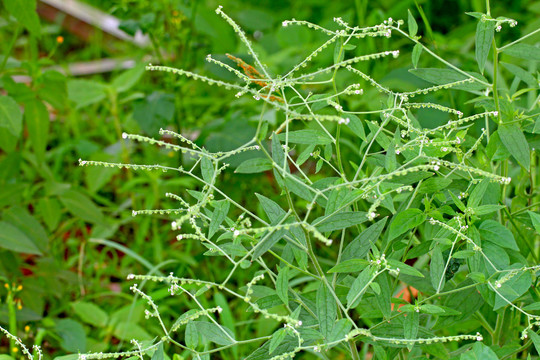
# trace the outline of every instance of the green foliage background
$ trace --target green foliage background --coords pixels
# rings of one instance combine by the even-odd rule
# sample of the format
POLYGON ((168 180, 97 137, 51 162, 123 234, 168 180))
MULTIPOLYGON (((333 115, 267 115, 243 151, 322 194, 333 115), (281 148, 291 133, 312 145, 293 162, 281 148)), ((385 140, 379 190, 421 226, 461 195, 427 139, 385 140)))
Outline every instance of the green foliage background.
MULTIPOLYGON (((9 124, 0 128, 0 278, 8 285, 0 290, 0 325, 13 326, 16 313, 15 328, 25 341, 42 345, 46 358, 81 352, 115 351, 133 337, 150 339, 160 331, 144 318, 143 302, 130 296, 125 278, 130 273, 174 274, 207 279, 219 279, 219 264, 204 261, 203 248, 195 242, 176 242, 168 216, 132 217, 132 209, 172 208, 173 202, 162 195, 168 192, 183 193, 187 190, 200 190, 192 178, 146 172, 136 174, 113 168, 80 168, 77 159, 177 166, 187 162, 181 155, 149 146, 136 146, 122 140, 122 132, 157 136, 161 127, 171 127, 211 151, 232 149, 250 139, 255 132, 260 109, 252 99, 237 99, 230 92, 184 78, 145 72, 143 67, 150 61, 205 74, 224 80, 234 80, 230 73, 205 61, 207 53, 226 62, 226 52, 250 61, 231 28, 214 14, 219 4, 244 28, 267 65, 278 73, 287 70, 320 43, 319 35, 301 28, 283 28, 280 23, 292 17, 331 27, 332 19, 338 16, 355 25, 375 25, 390 17, 406 20, 408 9, 416 19, 423 42, 449 62, 465 69, 477 69, 474 53, 476 21, 464 12, 485 12, 485 1, 385 1, 380 3, 364 1, 199 1, 170 0, 150 1, 88 1, 123 20, 122 28, 129 33, 139 29, 150 36, 151 46, 142 50, 125 42, 113 41, 97 32, 87 43, 66 32, 57 22, 38 21, 31 0, 21 7, 17 0, 4 0, 1 15, 0 89, 0 108, 11 114, 2 120, 9 124), (135 60, 136 66, 129 70, 82 77, 66 76, 53 67, 110 57, 135 60), (27 76, 27 84, 13 81, 13 76, 27 76), (24 107, 24 114, 13 109, 24 107)), ((519 25, 497 34, 499 44, 507 43, 540 27, 540 1, 493 1, 490 12, 518 20, 519 25)), ((408 91, 431 85, 407 72, 412 66, 408 55, 391 62, 385 59, 360 65, 387 87, 408 91)), ((247 204, 256 200, 245 195, 273 186, 270 179, 249 174, 228 177, 224 174, 225 193, 247 204)), ((347 53, 351 56, 375 52, 389 47, 412 51, 410 44, 400 40, 369 39, 347 53)), ((514 213, 529 205, 539 194, 524 180, 516 184, 508 211, 514 213)), ((451 97, 432 99, 458 107, 467 114, 476 112, 469 93, 457 92, 451 97)), ((419 113, 418 120, 427 128, 445 123, 449 116, 427 109, 419 113)), ((371 92, 353 105, 359 109, 380 102, 379 93, 371 92)), ((161 310, 172 318, 183 305, 166 301, 161 310)), ((249 330, 254 337, 266 334, 268 324, 262 321, 249 330)), ((237 322, 249 321, 249 315, 232 311, 225 315, 237 322)), ((512 65, 524 65, 508 57, 502 71, 509 75, 513 73, 512 65)), ((151 295, 156 300, 167 297, 167 290, 158 288, 151 295)), ((280 122, 282 114, 267 112, 269 123, 280 122)), ((12 352, 12 345, 1 339, 0 352, 12 352)), ((524 78, 525 83, 538 88, 538 78, 524 78)), ((247 355, 232 349, 228 355, 235 358, 247 355)), ((532 224, 524 211, 520 213, 522 223, 532 224)), ((317 59, 322 63, 331 61, 332 53, 317 59)), ((240 156, 230 163, 234 167, 247 158, 240 156)), ((503 150, 492 149, 491 154, 504 158, 503 150)), ((422 58, 422 67, 435 66, 426 58, 422 58)), ((528 143, 539 149, 538 135, 528 143)), ((527 41, 532 45, 540 41, 538 34, 527 41)), ((214 302, 226 305, 227 299, 217 297, 214 302)), ((478 135, 483 125, 477 124, 472 133, 478 135)), ((534 74, 537 63, 526 63, 534 74)), ((247 276, 236 280, 240 284, 250 281, 247 276)), ((514 85, 502 80, 502 86, 511 89, 514 85)), ((522 94, 523 102, 527 101, 532 94, 522 94)), ((355 144, 351 144, 344 150, 351 153, 355 144)), ((519 180, 519 169, 511 176, 519 180)))

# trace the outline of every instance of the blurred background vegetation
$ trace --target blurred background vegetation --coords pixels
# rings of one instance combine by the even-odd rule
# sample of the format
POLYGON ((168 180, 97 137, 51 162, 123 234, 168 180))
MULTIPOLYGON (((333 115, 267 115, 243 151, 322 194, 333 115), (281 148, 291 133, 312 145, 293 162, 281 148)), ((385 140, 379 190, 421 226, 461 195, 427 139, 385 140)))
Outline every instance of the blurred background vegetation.
MULTIPOLYGON (((150 172, 128 172, 110 168, 79 168, 78 159, 180 166, 189 162, 178 154, 122 141, 121 132, 158 136, 159 129, 167 127, 185 135, 212 151, 233 148, 251 138, 261 112, 258 103, 249 98, 235 99, 233 92, 169 74, 144 72, 147 62, 181 68, 227 80, 234 80, 229 73, 204 61, 207 54, 224 61, 226 52, 252 62, 230 28, 213 10, 219 5, 241 25, 272 72, 284 72, 321 44, 322 35, 299 27, 282 28, 281 22, 294 17, 334 28, 332 19, 339 16, 353 25, 375 25, 390 17, 406 20, 408 9, 416 18, 422 40, 450 63, 475 72, 474 41, 476 21, 464 12, 485 12, 484 0, 388 0, 384 1, 268 0, 249 1, 179 0, 105 0, 67 1, 3 0, 0 16, 0 96, 12 99, 22 111, 14 129, 0 128, 0 277, 7 286, 0 288, 0 324, 6 325, 15 310, 17 328, 25 341, 42 345, 47 358, 80 352, 113 351, 133 337, 152 339, 157 332, 151 323, 143 323, 143 303, 132 297, 124 280, 129 273, 169 273, 212 280, 222 275, 203 261, 203 247, 193 242, 176 242, 167 217, 131 216, 132 209, 170 208, 174 206, 164 195, 167 191, 184 195, 187 189, 197 189, 193 179, 150 172), (93 16, 93 11, 100 11, 113 17, 93 16)), ((400 49, 401 57, 364 63, 358 66, 382 83, 401 91, 427 85, 407 72, 412 66, 410 58, 411 44, 397 37, 389 39, 365 39, 347 55, 400 49)), ((501 44, 540 27, 540 1, 507 0, 491 2, 492 14, 517 19, 518 26, 496 35, 501 44)), ((245 203, 253 200, 242 195, 273 184, 263 178, 255 182, 253 176, 224 173, 225 192, 245 203)), ((455 105, 466 114, 476 111, 463 92, 436 101, 455 105)), ((380 102, 378 92, 371 91, 347 106, 367 109, 380 102)), ((443 123, 446 115, 426 110, 419 118, 427 125, 443 123)), ((167 301, 160 311, 173 318, 182 312, 182 304, 167 301)), ((249 330, 257 337, 271 332, 262 321, 249 330)), ((331 63, 334 50, 330 48, 314 65, 331 63)), ((220 295, 211 300, 227 309, 235 307, 220 295)), ((272 110, 264 113, 271 124, 279 121, 281 115, 272 110)), ((230 312, 226 316, 247 322, 249 315, 230 312)), ((165 298, 167 289, 155 289, 153 299, 165 298)), ((425 55, 420 61, 422 67, 437 66, 425 55)), ((9 343, 0 338, 0 353, 6 352, 9 343)), ((352 154, 357 144, 346 143, 352 154)), ((533 45, 539 36, 528 39, 533 45)))

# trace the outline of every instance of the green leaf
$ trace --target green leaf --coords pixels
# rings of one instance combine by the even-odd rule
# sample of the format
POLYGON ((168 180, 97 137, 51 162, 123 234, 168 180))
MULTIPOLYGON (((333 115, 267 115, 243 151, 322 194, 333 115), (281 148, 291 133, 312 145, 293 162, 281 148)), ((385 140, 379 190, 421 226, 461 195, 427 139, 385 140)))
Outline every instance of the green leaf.
MULTIPOLYGON (((462 80, 468 79, 469 77, 452 69, 436 68, 420 68, 409 70, 412 74, 420 78, 436 85, 442 85, 462 80)), ((468 83, 452 87, 452 89, 471 91, 478 91, 483 90, 485 86, 476 82, 468 83)), ((487 80, 481 75, 477 73, 468 73, 469 75, 487 82, 487 80)))
POLYGON ((175 108, 174 97, 170 94, 155 91, 144 99, 134 103, 133 108, 133 117, 145 133, 151 136, 158 136, 160 128, 164 128, 174 120, 175 108))
POLYGON ((189 322, 186 326, 185 335, 185 341, 188 348, 194 349, 198 346, 199 342, 199 333, 197 329, 197 328, 193 322, 189 322))
POLYGON ((82 353, 86 352, 86 335, 83 326, 79 322, 69 319, 62 319, 57 321, 56 326, 56 333, 61 337, 60 345, 65 351, 77 353, 82 353))
POLYGON ((114 336, 122 340, 126 341, 130 341, 134 339, 141 341, 142 340, 148 340, 153 337, 147 333, 141 326, 137 324, 132 322, 123 321, 116 324, 113 333, 114 336))
POLYGON ((444 274, 445 270, 445 262, 444 262, 441 250, 439 246, 438 246, 433 249, 432 254, 430 268, 430 273, 431 283, 433 287, 437 293, 444 288, 445 280, 444 274))
POLYGON ((47 233, 38 220, 33 216, 26 209, 19 206, 14 206, 4 212, 4 216, 3 219, 16 227, 26 235, 35 245, 41 252, 46 252, 48 247, 49 238, 47 233))
POLYGON ((214 210, 210 219, 209 232, 208 237, 210 238, 216 233, 220 226, 227 216, 230 207, 230 203, 225 200, 213 201, 214 210))
POLYGON ((337 230, 341 230, 355 225, 358 225, 368 220, 365 212, 343 212, 337 213, 327 217, 323 217, 317 218, 314 222, 318 231, 323 232, 329 232, 337 230))
POLYGON ((491 48, 491 44, 494 36, 494 31, 495 25, 493 22, 484 20, 481 19, 477 24, 475 40, 475 50, 476 60, 478 64, 481 73, 483 74, 485 65, 489 52, 491 48))
POLYGON ((60 220, 61 216, 61 206, 57 199, 43 197, 38 200, 36 208, 38 213, 39 214, 49 230, 50 231, 55 230, 60 220))
POLYGON ((343 39, 339 39, 336 43, 334 49, 334 55, 333 60, 334 58, 334 64, 336 64, 342 61, 343 61, 345 53, 344 49, 343 48, 343 39))
POLYGON ((409 9, 408 11, 408 29, 410 37, 414 38, 415 37, 417 33, 418 27, 417 23, 413 15, 409 9))
POLYGON ((72 101, 76 104, 76 110, 86 106, 96 103, 104 99, 106 95, 106 86, 102 84, 95 81, 82 79, 72 79, 67 82, 68 99, 72 101))
POLYGON ((362 270, 369 265, 368 261, 364 259, 350 259, 339 262, 340 263, 328 270, 328 273, 347 273, 358 272, 362 270))
POLYGON ((394 216, 393 220, 390 225, 389 230, 389 239, 390 241, 412 229, 422 224, 426 220, 426 215, 421 210, 417 209, 408 209, 402 212, 401 212, 394 216))
POLYGON ((522 308, 523 310, 528 311, 536 311, 540 310, 540 302, 537 302, 530 304, 522 308))
MULTIPOLYGON (((405 318, 404 323, 404 335, 405 339, 416 339, 418 333, 419 325, 419 313, 415 311, 411 312, 409 312, 405 318)), ((411 347, 412 349, 412 344, 411 347)))
POLYGON ((111 86, 115 89, 117 93, 121 93, 126 91, 132 88, 140 79, 142 75, 145 71, 145 65, 142 63, 128 70, 123 72, 112 80, 111 86))
POLYGON ((317 317, 319 321, 319 330, 323 335, 327 339, 328 339, 332 331, 335 322, 337 318, 337 306, 336 301, 328 288, 325 283, 321 282, 319 287, 317 291, 316 304, 316 311, 317 317))
POLYGON ((540 49, 539 47, 527 44, 519 43, 507 48, 503 50, 504 53, 518 58, 527 60, 540 61, 540 49))
POLYGON ((480 342, 475 342, 471 350, 466 352, 461 355, 460 360, 497 360, 499 359, 493 350, 489 347, 480 342))
POLYGON ((210 341, 223 346, 233 345, 235 341, 234 336, 230 330, 223 326, 219 326, 213 323, 204 321, 195 321, 191 322, 196 326, 198 333, 204 336, 206 340, 210 341))
POLYGON ((343 251, 341 258, 341 262, 351 259, 358 258, 363 258, 368 252, 372 245, 380 236, 386 224, 388 218, 386 217, 373 224, 365 230, 347 245, 343 251))
POLYGON ((361 300, 363 295, 368 288, 369 283, 371 282, 374 271, 372 267, 367 267, 362 271, 354 281, 347 295, 347 308, 353 308, 357 306, 361 300))
POLYGON ((273 225, 277 224, 283 217, 286 213, 277 203, 262 195, 255 193, 264 211, 267 215, 270 221, 273 225))
POLYGON ((287 334, 287 329, 285 328, 280 328, 280 329, 273 333, 269 345, 269 354, 271 355, 275 350, 282 342, 285 338, 287 334))
POLYGON ((529 146, 525 137, 521 129, 517 125, 513 124, 504 124, 499 126, 498 131, 499 136, 501 141, 510 153, 517 161, 521 165, 528 171, 530 171, 530 153, 529 146))
POLYGON ((474 208, 478 206, 481 202, 488 187, 490 182, 488 179, 483 179, 481 182, 476 185, 475 186, 469 197, 467 201, 467 206, 470 207, 474 208))
POLYGON ((531 219, 531 221, 533 225, 536 230, 536 232, 540 234, 540 214, 532 212, 533 211, 527 211, 531 219))
POLYGON ((532 330, 528 330, 527 333, 529 337, 530 337, 537 352, 540 353, 540 335, 539 335, 535 332, 532 330))
POLYGON ((350 121, 348 125, 349 129, 362 140, 366 142, 366 136, 364 127, 361 119, 357 116, 353 114, 347 114, 347 118, 348 117, 350 121))
POLYGON ((29 136, 33 149, 38 161, 43 162, 45 161, 45 154, 49 133, 49 126, 50 122, 49 118, 49 114, 44 104, 36 99, 26 102, 24 116, 28 131, 29 136))
POLYGON ((297 131, 288 131, 288 138, 286 133, 282 133, 278 135, 279 141, 285 142, 286 138, 288 139, 288 143, 304 144, 311 145, 324 145, 332 143, 332 139, 325 133, 321 131, 317 130, 299 130, 297 131))
POLYGON ((71 305, 76 315, 79 316, 82 321, 88 324, 95 326, 99 328, 103 328, 107 325, 108 321, 108 314, 98 306, 89 302, 79 301, 77 302, 72 302, 71 305))
POLYGON ((3 0, 4 5, 7 11, 22 25, 33 35, 40 38, 41 30, 40 23, 38 15, 36 11, 36 0, 3 0))
POLYGON ((418 186, 418 193, 423 194, 430 194, 438 192, 444 189, 449 186, 452 182, 452 180, 447 178, 439 177, 431 178, 424 181, 418 186))
POLYGON ((438 306, 429 304, 425 304, 420 306, 420 311, 424 313, 431 314, 441 314, 445 313, 445 310, 442 308, 438 306))
POLYGON ((473 208, 474 212, 474 214, 478 216, 482 216, 499 210, 500 209, 504 208, 506 206, 500 205, 484 205, 480 206, 473 208))
POLYGON ((499 246, 519 251, 519 247, 517 245, 513 235, 511 231, 504 226, 498 222, 493 220, 484 220, 479 227, 480 234, 484 240, 491 242, 499 246))
POLYGON ((327 339, 328 342, 334 342, 336 341, 344 338, 346 334, 350 332, 352 325, 348 319, 340 319, 335 323, 333 327, 332 332, 328 338, 327 339))
POLYGON ((105 224, 105 218, 100 210, 87 196, 80 192, 76 190, 69 190, 60 196, 60 200, 67 209, 71 214, 80 218, 85 221, 92 223, 99 224, 105 224))
POLYGON ((203 179, 206 183, 212 183, 214 176, 215 171, 214 167, 214 163, 208 158, 206 157, 202 157, 201 160, 201 171, 203 179))
POLYGON ((276 281, 276 293, 286 306, 288 305, 288 298, 289 276, 289 268, 287 267, 283 267, 279 272, 276 281))
POLYGON ((22 113, 18 105, 12 97, 4 95, 0 97, 0 127, 6 128, 9 132, 12 135, 16 138, 19 138, 22 130, 22 113))
POLYGON ((400 273, 407 275, 418 277, 424 277, 424 275, 418 270, 411 266, 394 259, 387 259, 388 264, 394 269, 399 268, 400 273))
POLYGON ((24 253, 42 255, 42 254, 36 246, 26 235, 26 234, 13 225, 5 221, 0 221, 0 248, 3 248, 17 252, 24 253))
POLYGON ((529 72, 516 65, 508 63, 502 62, 499 63, 504 66, 510 73, 514 75, 527 84, 528 87, 533 88, 538 88, 539 85, 537 81, 533 75, 529 72))
POLYGON ((243 162, 235 169, 235 173, 259 173, 273 169, 272 163, 269 159, 265 158, 252 158, 254 159, 249 159, 243 162))
POLYGON ((413 48, 412 55, 412 63, 415 69, 417 68, 418 64, 423 48, 421 44, 417 43, 413 48))
POLYGON ((164 357, 163 343, 160 343, 157 348, 154 352, 151 358, 151 360, 164 360, 165 356, 164 357))

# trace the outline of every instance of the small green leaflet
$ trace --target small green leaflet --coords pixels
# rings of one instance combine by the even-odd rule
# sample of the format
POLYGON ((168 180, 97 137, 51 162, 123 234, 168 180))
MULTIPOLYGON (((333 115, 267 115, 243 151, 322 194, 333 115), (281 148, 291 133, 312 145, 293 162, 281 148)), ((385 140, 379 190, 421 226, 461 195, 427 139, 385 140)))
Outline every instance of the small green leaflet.
POLYGON ((276 290, 277 294, 281 300, 282 300, 285 305, 288 305, 288 295, 289 273, 289 268, 287 267, 283 267, 279 272, 276 281, 276 290))
POLYGON ((415 37, 417 33, 418 27, 417 23, 413 15, 409 9, 408 11, 408 29, 410 37, 414 38, 415 37))
MULTIPOLYGON (((436 85, 442 85, 466 79, 470 77, 451 69, 437 68, 419 68, 410 70, 408 71, 420 78, 436 85)), ((468 83, 462 84, 452 87, 454 89, 470 91, 477 91, 484 90, 485 86, 479 83, 474 82, 472 83, 468 83)), ((468 72, 468 74, 474 77, 487 82, 487 81, 481 74, 468 72)))
POLYGON ((41 101, 34 99, 26 103, 24 115, 24 119, 27 126, 29 135, 34 152, 39 161, 45 161, 45 155, 48 138, 50 121, 47 109, 41 101))
POLYGON ((394 216, 393 220, 390 225, 389 230, 389 239, 390 241, 412 229, 422 224, 426 220, 426 215, 421 210, 417 209, 408 209, 401 212, 394 216))
POLYGON ((442 253, 439 246, 437 246, 433 249, 432 254, 430 268, 430 272, 431 284, 438 294, 444 286, 445 282, 445 278, 444 274, 445 270, 445 263, 443 259, 442 253))
POLYGON ((495 25, 493 22, 480 19, 477 25, 476 31, 475 44, 475 50, 476 60, 478 64, 481 73, 483 74, 485 65, 489 52, 491 48, 491 44, 494 36, 494 31, 495 25))
POLYGON ((292 131, 288 132, 288 138, 286 133, 279 134, 278 137, 280 141, 285 142, 286 137, 289 143, 303 144, 312 145, 324 145, 332 143, 332 139, 325 133, 321 131, 317 130, 300 130, 296 131, 292 131))
POLYGON ((533 342, 535 348, 538 353, 540 353, 540 337, 537 333, 532 330, 528 330, 530 331, 527 331, 528 336, 530 337, 533 342))
POLYGON ((353 114, 348 114, 347 117, 348 117, 350 121, 348 125, 349 129, 351 129, 354 134, 358 136, 361 140, 366 141, 365 129, 361 120, 359 117, 353 114))
POLYGON ((417 68, 418 64, 423 48, 421 44, 417 43, 413 48, 412 55, 412 63, 415 69, 417 68))
POLYGON ((419 271, 413 267, 394 259, 387 259, 388 264, 394 269, 399 268, 400 272, 401 273, 412 276, 419 277, 424 277, 424 275, 419 271))
MULTIPOLYGON (((377 240, 380 236, 386 224, 388 218, 385 217, 369 227, 365 230, 346 246, 342 253, 341 262, 351 259, 358 258, 363 258, 367 253, 371 247, 371 244, 377 240)), ((334 267, 337 268, 341 263, 334 267)))
POLYGON ((210 238, 216 233, 220 226, 227 216, 230 207, 230 203, 225 200, 222 200, 213 202, 214 210, 211 217, 210 221, 208 237, 210 238))
POLYGON ((281 343, 285 338, 287 334, 287 329, 285 328, 280 328, 280 329, 273 333, 272 337, 269 343, 269 354, 271 355, 275 350, 281 343))
POLYGON ((201 170, 202 176, 205 182, 210 184, 213 180, 215 171, 213 162, 208 158, 204 155, 201 159, 201 170))
POLYGON ((374 269, 370 267, 367 267, 360 273, 353 283, 347 295, 347 309, 353 308, 357 306, 361 300, 363 295, 368 288, 369 283, 371 282, 374 271, 374 269))
POLYGON ((329 232, 337 230, 341 230, 355 225, 358 225, 368 220, 365 212, 350 212, 343 212, 335 214, 325 218, 326 217, 317 218, 313 223, 320 232, 329 232))
POLYGON ((348 259, 341 262, 329 270, 328 269, 328 273, 347 273, 358 272, 362 270, 369 265, 368 261, 364 259, 348 259))
POLYGON ((272 163, 269 159, 265 158, 252 158, 254 159, 249 159, 243 162, 236 168, 235 173, 243 173, 247 174, 254 173, 259 173, 273 169, 272 163))
POLYGON ((327 340, 332 331, 335 322, 337 318, 337 306, 336 301, 332 295, 330 291, 324 282, 321 282, 319 287, 317 291, 316 304, 316 311, 317 317, 319 321, 319 330, 327 340))
POLYGON ((480 204, 489 185, 489 180, 484 178, 481 182, 476 185, 475 186, 468 199, 467 203, 468 207, 472 207, 472 208, 476 207, 480 204))
POLYGON ((499 126, 498 131, 499 136, 501 141, 510 153, 517 161, 520 165, 524 167, 527 171, 530 171, 530 153, 529 146, 525 137, 521 129, 517 125, 513 124, 504 124, 499 126))
POLYGON ((272 224, 276 224, 286 213, 279 205, 270 199, 262 195, 255 193, 264 211, 267 215, 271 223, 272 224))

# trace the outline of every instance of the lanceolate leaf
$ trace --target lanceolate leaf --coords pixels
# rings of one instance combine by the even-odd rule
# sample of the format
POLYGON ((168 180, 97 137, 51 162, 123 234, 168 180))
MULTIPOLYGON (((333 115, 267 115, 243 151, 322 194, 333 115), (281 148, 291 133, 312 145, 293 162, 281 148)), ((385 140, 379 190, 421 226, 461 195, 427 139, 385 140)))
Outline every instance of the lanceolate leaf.
POLYGON ((347 308, 352 308, 356 307, 361 300, 365 292, 368 288, 368 286, 372 278, 374 270, 370 267, 368 267, 362 271, 355 280, 352 285, 347 295, 347 308))
POLYGON ((417 33, 418 27, 417 23, 413 15, 409 9, 408 11, 408 26, 409 34, 411 37, 415 37, 417 33))
POLYGON ((481 19, 477 25, 475 43, 476 41, 476 46, 475 50, 476 58, 480 71, 483 74, 486 61, 490 51, 491 45, 494 35, 494 23, 490 21, 486 21, 481 19))
POLYGON ((258 173, 270 170, 272 169, 272 163, 269 159, 265 158, 255 158, 253 159, 249 159, 245 161, 238 166, 235 171, 237 173, 258 173))
POLYGON ((18 138, 22 130, 22 113, 18 105, 12 97, 6 96, 0 96, 0 127, 6 128, 14 137, 18 138))
POLYGON ((514 124, 506 124, 499 126, 498 131, 501 140, 504 145, 510 153, 517 161, 521 165, 528 171, 530 171, 530 155, 529 146, 525 137, 522 131, 519 127, 514 124))
POLYGON ((397 214, 390 225, 389 232, 389 240, 392 240, 423 223, 426 219, 426 215, 422 211, 418 209, 408 209, 404 211, 397 214))
POLYGON ((502 247, 520 251, 516 243, 513 235, 511 231, 502 225, 498 222, 493 220, 486 220, 479 226, 479 231, 483 239, 502 247))
POLYGON ((292 143, 314 145, 321 145, 330 144, 332 140, 327 134, 322 131, 316 130, 299 130, 297 131, 291 131, 287 134, 279 134, 279 140, 284 143, 286 139, 288 139, 288 143, 292 143))
POLYGON ((282 300, 285 305, 288 305, 288 294, 289 274, 288 267, 283 267, 279 272, 276 281, 276 290, 277 294, 281 300, 282 300))
POLYGON ((224 221, 227 215, 229 210, 230 205, 229 201, 224 200, 214 202, 214 210, 211 217, 209 228, 209 232, 208 237, 211 238, 217 231, 222 222, 224 221))
POLYGON ((358 225, 368 220, 365 212, 341 212, 327 217, 323 220, 320 218, 315 220, 314 223, 320 232, 329 232, 344 229, 356 225, 358 225))
POLYGON ((319 321, 320 331, 327 340, 332 330, 337 317, 337 305, 335 300, 325 283, 321 282, 319 288, 317 292, 316 307, 317 311, 317 316, 319 321))
POLYGON ((505 49, 504 53, 515 57, 523 59, 528 60, 540 61, 540 48, 532 45, 521 43, 514 45, 505 49))
POLYGON ((234 344, 234 337, 231 331, 225 327, 216 325, 216 324, 204 321, 193 321, 199 333, 203 335, 208 341, 216 343, 216 344, 225 346, 234 344))

